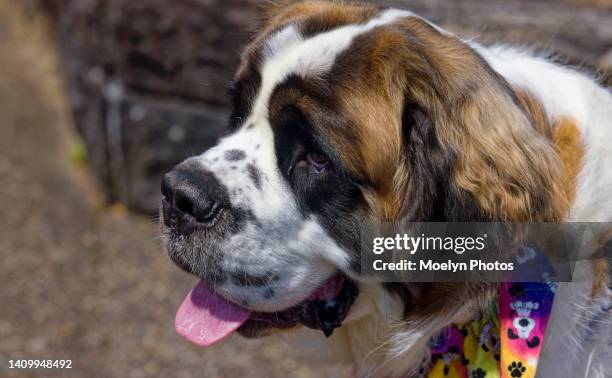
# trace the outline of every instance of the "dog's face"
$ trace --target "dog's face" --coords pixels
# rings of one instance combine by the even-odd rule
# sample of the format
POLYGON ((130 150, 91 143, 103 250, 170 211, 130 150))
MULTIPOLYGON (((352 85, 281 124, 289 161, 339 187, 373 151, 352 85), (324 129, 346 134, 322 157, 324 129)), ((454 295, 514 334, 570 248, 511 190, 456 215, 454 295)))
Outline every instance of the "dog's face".
POLYGON ((243 308, 264 313, 290 309, 311 299, 319 288, 338 272, 359 281, 361 229, 371 222, 385 221, 484 220, 554 219, 558 210, 547 206, 557 189, 550 185, 556 162, 549 159, 549 146, 539 142, 507 85, 468 46, 408 12, 313 2, 291 6, 274 14, 244 54, 230 93, 233 103, 230 131, 215 147, 178 165, 163 181, 162 236, 172 260, 214 287, 216 292, 243 308))

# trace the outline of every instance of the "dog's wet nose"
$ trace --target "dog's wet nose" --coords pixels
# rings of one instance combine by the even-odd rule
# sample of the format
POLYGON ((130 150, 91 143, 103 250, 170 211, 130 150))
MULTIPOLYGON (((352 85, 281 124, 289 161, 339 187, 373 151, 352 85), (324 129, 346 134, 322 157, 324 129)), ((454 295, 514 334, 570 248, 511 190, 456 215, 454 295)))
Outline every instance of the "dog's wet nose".
POLYGON ((189 232, 198 225, 212 226, 227 200, 224 189, 213 173, 192 163, 182 163, 163 176, 161 190, 164 197, 163 201, 164 221, 167 226, 175 226, 179 232, 184 234, 189 232))

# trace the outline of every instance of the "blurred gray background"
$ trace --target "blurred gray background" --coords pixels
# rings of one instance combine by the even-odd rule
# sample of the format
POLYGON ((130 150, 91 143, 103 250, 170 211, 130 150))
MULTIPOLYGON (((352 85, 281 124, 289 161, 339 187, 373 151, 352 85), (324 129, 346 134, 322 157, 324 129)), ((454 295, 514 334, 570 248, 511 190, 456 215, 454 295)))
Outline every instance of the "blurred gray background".
MULTIPOLYGON (((223 130, 228 112, 224 89, 237 64, 238 52, 257 27, 260 2, 247 0, 0 0, 0 218, 3 222, 0 232, 0 376, 175 377, 205 376, 284 377, 348 376, 348 367, 308 363, 275 339, 248 341, 235 337, 223 344, 207 350, 198 349, 176 335, 173 328, 174 313, 195 280, 171 264, 161 248, 154 216, 159 198, 159 178, 172 165, 211 146, 223 130), (73 359, 72 371, 8 371, 7 360, 20 358, 73 359)), ((391 0, 378 3, 406 7, 463 36, 475 37, 484 42, 503 41, 557 53, 557 60, 582 67, 610 85, 612 76, 612 0, 391 0)))

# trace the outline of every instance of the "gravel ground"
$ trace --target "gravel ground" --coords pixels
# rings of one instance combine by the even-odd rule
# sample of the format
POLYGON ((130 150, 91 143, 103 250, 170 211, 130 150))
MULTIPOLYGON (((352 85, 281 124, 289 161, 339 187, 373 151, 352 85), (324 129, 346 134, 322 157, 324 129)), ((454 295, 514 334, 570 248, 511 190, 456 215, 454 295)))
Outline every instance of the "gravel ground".
POLYGON ((174 333, 173 324, 174 312, 195 280, 171 264, 161 249, 154 220, 130 215, 122 207, 101 207, 85 169, 70 161, 69 152, 74 143, 65 101, 57 73, 57 63, 44 21, 35 14, 22 14, 11 1, 0 0, 0 221, 0 347, 0 376, 159 377, 222 376, 311 377, 347 375, 347 368, 307 364, 276 339, 244 340, 237 336, 219 346, 204 351, 191 345, 174 333), (73 370, 19 371, 7 369, 8 359, 73 359, 73 370))

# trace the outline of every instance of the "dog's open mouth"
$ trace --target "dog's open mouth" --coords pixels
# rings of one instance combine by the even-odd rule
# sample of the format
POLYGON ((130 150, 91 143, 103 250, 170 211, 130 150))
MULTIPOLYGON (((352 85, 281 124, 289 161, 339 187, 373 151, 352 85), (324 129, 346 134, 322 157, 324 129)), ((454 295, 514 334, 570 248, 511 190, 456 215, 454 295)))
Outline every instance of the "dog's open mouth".
POLYGON ((175 325, 177 332, 192 342, 200 346, 209 346, 225 338, 235 331, 247 336, 253 336, 268 328, 278 328, 285 329, 302 324, 310 328, 322 330, 326 336, 330 336, 336 328, 340 326, 345 318, 358 293, 357 287, 341 273, 327 280, 305 300, 299 304, 288 309, 274 313, 252 312, 237 305, 225 299, 211 289, 208 285, 201 281, 192 289, 176 313, 175 325))

